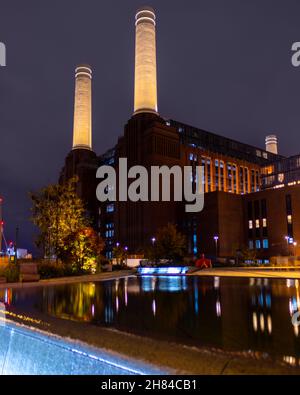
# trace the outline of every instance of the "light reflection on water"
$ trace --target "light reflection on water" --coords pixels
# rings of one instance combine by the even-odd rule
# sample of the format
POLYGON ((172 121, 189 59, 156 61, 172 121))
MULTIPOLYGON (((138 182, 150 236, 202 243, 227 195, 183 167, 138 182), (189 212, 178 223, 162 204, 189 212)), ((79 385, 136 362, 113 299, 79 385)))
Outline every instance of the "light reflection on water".
POLYGON ((213 347, 233 351, 246 352, 250 350, 254 352, 267 353, 291 364, 298 364, 300 359, 300 344, 299 327, 292 326, 291 317, 300 309, 299 280, 221 278, 217 277, 206 278, 192 277, 148 277, 133 277, 104 282, 72 284, 63 286, 9 290, 0 291, 0 302, 4 303, 7 310, 16 308, 25 312, 37 310, 61 318, 89 322, 95 325, 109 326, 125 331, 179 342, 195 346, 213 347))

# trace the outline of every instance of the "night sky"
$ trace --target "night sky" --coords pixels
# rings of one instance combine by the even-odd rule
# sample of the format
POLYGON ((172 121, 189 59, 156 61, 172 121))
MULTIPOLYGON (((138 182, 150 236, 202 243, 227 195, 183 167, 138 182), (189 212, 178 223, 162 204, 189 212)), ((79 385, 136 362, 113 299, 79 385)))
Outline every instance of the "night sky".
MULTIPOLYGON (((33 249, 33 226, 29 223, 30 210, 29 192, 56 181, 66 155, 71 148, 72 138, 75 66, 80 63, 89 63, 94 70, 93 89, 93 148, 99 155, 115 144, 133 110, 134 46, 134 17, 136 8, 145 4, 135 0, 74 0, 70 1, 42 0, 0 0, 0 40, 7 46, 7 67, 0 67, 0 193, 5 199, 4 207, 5 231, 8 240, 14 239, 14 230, 17 225, 20 229, 20 247, 33 249)), ((265 134, 278 134, 281 155, 292 155, 300 152, 299 136, 300 120, 300 69, 291 65, 291 47, 293 42, 300 41, 300 0, 161 0, 147 2, 156 9, 157 17, 158 91, 159 111, 163 117, 174 119, 248 143, 263 147, 265 134)))

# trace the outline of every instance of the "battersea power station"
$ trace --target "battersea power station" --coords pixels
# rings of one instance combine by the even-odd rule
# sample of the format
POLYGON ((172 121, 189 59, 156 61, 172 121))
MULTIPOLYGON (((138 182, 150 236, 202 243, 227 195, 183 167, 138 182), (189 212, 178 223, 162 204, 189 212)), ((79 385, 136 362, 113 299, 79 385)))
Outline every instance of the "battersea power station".
POLYGON ((300 256, 300 156, 286 157, 279 155, 277 137, 272 134, 266 135, 264 148, 254 147, 172 119, 166 119, 159 112, 157 97, 156 16, 152 7, 142 7, 135 15, 136 36, 135 41, 135 70, 133 114, 124 126, 124 131, 110 150, 98 156, 93 150, 92 141, 92 87, 93 69, 88 65, 79 65, 75 72, 75 93, 73 139, 72 149, 67 156, 60 177, 61 184, 76 174, 79 179, 77 192, 84 201, 93 221, 94 225, 106 242, 106 256, 111 259, 114 246, 118 243, 132 255, 138 254, 151 244, 159 228, 173 222, 186 237, 188 256, 195 257, 204 254, 208 256, 230 259, 238 257, 242 251, 247 251, 262 262, 268 262, 271 257, 300 256), (185 212, 185 202, 175 201, 116 201, 98 202, 95 191, 100 180, 96 178, 97 169, 104 165, 113 166, 118 175, 120 158, 127 158, 129 168, 138 164, 148 169, 152 166, 191 167, 191 183, 196 183, 196 167, 203 166, 202 185, 204 192, 204 209, 198 212, 185 212))

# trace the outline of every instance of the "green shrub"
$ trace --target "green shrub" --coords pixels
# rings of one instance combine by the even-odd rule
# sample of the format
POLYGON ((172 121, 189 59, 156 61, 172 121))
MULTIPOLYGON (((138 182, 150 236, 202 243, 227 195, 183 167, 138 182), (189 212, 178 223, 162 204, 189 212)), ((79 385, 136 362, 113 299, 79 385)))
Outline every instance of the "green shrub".
POLYGON ((0 277, 5 277, 7 282, 9 283, 18 282, 19 280, 19 266, 12 263, 11 263, 6 266, 0 269, 0 277))
POLYGON ((71 276, 75 274, 70 265, 64 264, 60 262, 55 262, 47 260, 43 260, 38 262, 38 272, 40 275, 41 279, 46 279, 62 277, 71 276))

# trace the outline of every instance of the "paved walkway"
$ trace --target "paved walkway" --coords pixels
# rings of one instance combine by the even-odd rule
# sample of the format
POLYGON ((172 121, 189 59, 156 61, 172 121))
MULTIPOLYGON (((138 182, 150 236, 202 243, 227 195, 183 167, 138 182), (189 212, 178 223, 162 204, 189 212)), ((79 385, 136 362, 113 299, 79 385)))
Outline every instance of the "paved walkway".
POLYGON ((68 277, 55 278, 53 279, 41 280, 37 282, 19 283, 0 283, 0 289, 9 288, 25 288, 41 286, 51 286, 55 285, 76 283, 87 282, 104 281, 113 279, 117 278, 126 277, 134 273, 130 270, 119 270, 121 271, 108 272, 98 273, 100 274, 78 276, 68 277))
POLYGON ((192 273, 191 275, 206 276, 232 277, 272 278, 281 278, 300 279, 300 268, 287 267, 269 268, 251 267, 249 268, 217 268, 200 270, 192 273))

